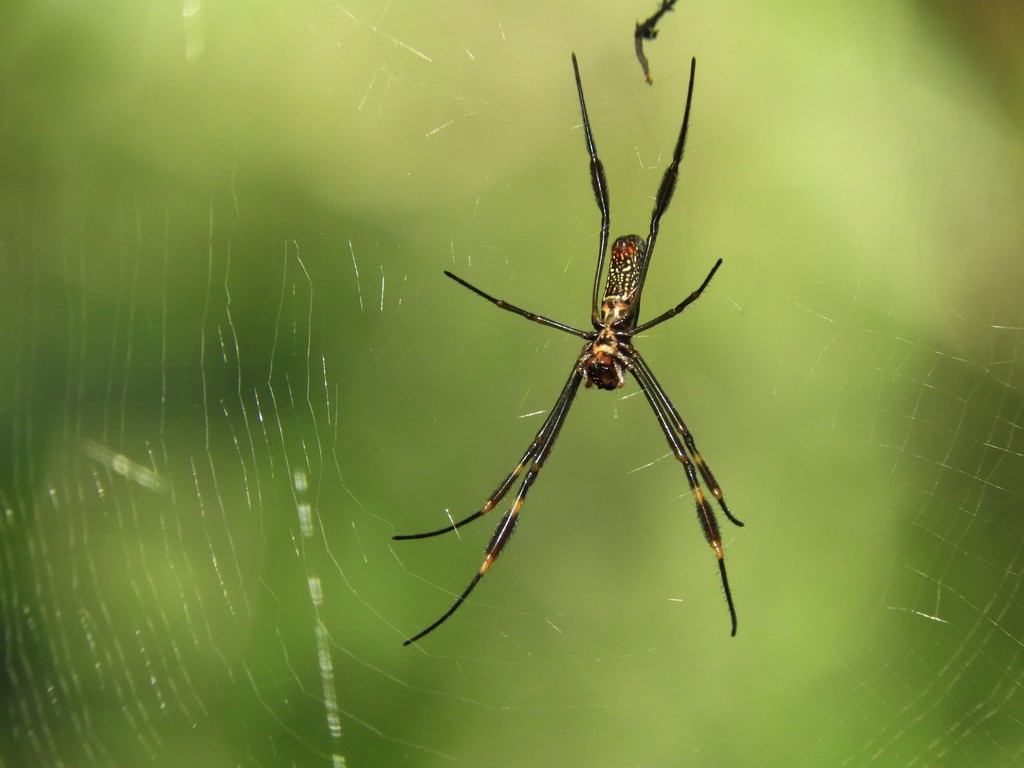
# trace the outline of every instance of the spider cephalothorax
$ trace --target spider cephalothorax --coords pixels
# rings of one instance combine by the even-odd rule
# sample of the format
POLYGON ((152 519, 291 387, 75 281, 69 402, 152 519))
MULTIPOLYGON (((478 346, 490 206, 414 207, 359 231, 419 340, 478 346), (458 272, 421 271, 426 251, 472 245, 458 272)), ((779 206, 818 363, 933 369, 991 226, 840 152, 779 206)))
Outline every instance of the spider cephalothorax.
POLYGON ((579 371, 583 376, 586 387, 594 386, 603 390, 612 390, 620 388, 625 384, 625 372, 629 364, 627 353, 631 348, 628 341, 621 340, 615 332, 606 327, 599 331, 595 340, 585 345, 579 359, 579 371))
POLYGON ((478 511, 439 530, 393 537, 397 539, 420 539, 453 531, 489 512, 502 500, 519 478, 525 474, 513 502, 500 521, 486 549, 484 559, 470 583, 443 615, 404 643, 409 645, 437 628, 459 608, 507 544, 528 491, 552 449, 581 383, 604 390, 616 390, 625 384, 627 369, 637 381, 654 413, 674 455, 684 468, 702 530, 717 560, 730 617, 732 634, 736 635, 736 615, 726 574, 721 537, 712 507, 702 491, 698 474, 728 519, 738 526, 743 524, 729 512, 717 482, 697 450, 692 434, 632 342, 634 336, 671 318, 700 297, 722 262, 719 258, 698 288, 679 304, 638 326, 640 299, 650 259, 654 251, 660 220, 672 199, 685 143, 694 81, 695 60, 691 61, 689 84, 682 124, 671 161, 658 188, 648 238, 632 235, 617 238, 612 246, 604 295, 599 294, 609 234, 609 202, 603 166, 598 158, 589 123, 575 54, 572 59, 590 163, 591 182, 601 217, 598 261, 592 289, 592 331, 584 331, 522 309, 485 292, 447 271, 445 275, 497 306, 538 323, 587 340, 549 414, 519 462, 478 511))

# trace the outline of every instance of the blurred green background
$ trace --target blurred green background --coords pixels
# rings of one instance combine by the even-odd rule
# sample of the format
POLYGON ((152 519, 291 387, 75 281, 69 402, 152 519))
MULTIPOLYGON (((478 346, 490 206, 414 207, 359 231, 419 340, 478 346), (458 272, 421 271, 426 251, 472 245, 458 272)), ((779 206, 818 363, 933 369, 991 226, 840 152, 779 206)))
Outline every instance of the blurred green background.
POLYGON ((644 84, 631 33, 657 3, 183 2, 7 3, 0 14, 0 426, 1 765, 316 766, 482 766, 1017 765, 1024 754, 1024 515, 1024 302, 1024 67, 1016 2, 679 2, 646 47, 655 83, 644 84), (448 268, 492 293, 565 322, 586 325, 598 229, 569 58, 575 51, 611 193, 612 235, 646 230, 653 197, 679 128, 691 55, 698 60, 690 134, 677 195, 664 221, 643 304, 649 317, 693 291, 717 257, 725 263, 701 301, 637 343, 689 425, 744 528, 723 527, 740 632, 732 639, 714 561, 695 522, 686 482, 634 382, 617 393, 583 391, 523 511, 516 538, 461 613, 415 648, 400 643, 439 615, 476 570, 496 517, 439 540, 391 542, 391 534, 432 529, 476 509, 529 445, 579 349, 579 341, 500 312, 443 277, 448 268))

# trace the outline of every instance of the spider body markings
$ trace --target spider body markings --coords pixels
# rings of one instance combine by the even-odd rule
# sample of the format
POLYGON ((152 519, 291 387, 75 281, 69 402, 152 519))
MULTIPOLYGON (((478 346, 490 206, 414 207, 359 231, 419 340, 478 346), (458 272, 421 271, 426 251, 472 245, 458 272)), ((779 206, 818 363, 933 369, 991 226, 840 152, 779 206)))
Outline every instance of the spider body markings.
POLYGON ((695 59, 691 60, 688 90, 682 124, 671 161, 662 179, 656 196, 648 236, 628 235, 616 239, 611 247, 607 278, 601 292, 609 229, 609 204, 606 178, 592 136, 575 54, 572 58, 595 199, 601 216, 598 259, 592 290, 592 331, 585 331, 528 311, 487 293, 446 270, 446 276, 500 308, 535 322, 586 340, 556 401, 516 467, 508 474, 478 511, 445 527, 423 533, 393 536, 397 540, 423 539, 454 531, 490 512, 523 477, 513 501, 495 529, 476 574, 448 610, 427 627, 403 643, 412 644, 442 625, 464 602, 500 554, 514 530, 525 498, 553 447, 581 383, 609 391, 624 387, 627 371, 636 379, 659 423, 672 452, 684 469, 702 530, 716 558, 731 622, 731 634, 736 635, 737 619, 726 571, 721 537, 715 513, 702 488, 701 480, 726 517, 738 527, 744 524, 730 513, 717 481, 697 449, 691 433, 632 341, 634 336, 674 317, 699 298, 722 263, 719 258, 698 288, 678 304, 643 324, 638 323, 641 295, 661 220, 672 199, 686 139, 695 73, 695 59))

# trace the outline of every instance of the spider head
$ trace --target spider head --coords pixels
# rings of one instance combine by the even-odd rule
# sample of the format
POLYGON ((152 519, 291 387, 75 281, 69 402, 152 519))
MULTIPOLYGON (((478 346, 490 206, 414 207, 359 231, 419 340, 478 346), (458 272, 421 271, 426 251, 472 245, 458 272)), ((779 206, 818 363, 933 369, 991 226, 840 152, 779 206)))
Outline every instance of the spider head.
POLYGON ((623 362, 622 353, 619 349, 619 342, 612 331, 605 329, 598 336, 586 349, 580 361, 586 387, 595 386, 603 390, 614 390, 621 387, 625 384, 625 366, 623 362))

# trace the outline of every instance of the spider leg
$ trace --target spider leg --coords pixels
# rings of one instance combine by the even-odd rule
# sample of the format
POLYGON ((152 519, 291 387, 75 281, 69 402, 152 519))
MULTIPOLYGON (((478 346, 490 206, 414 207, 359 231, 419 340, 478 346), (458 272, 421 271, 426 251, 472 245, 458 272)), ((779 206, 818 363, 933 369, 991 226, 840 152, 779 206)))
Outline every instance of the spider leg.
POLYGON ((593 286, 592 299, 592 323, 595 328, 600 328, 601 281, 609 236, 609 201, 607 183, 602 163, 598 157, 590 126, 576 57, 573 52, 572 61, 582 116, 585 139, 590 160, 590 172, 594 196, 601 215, 601 223, 599 241, 599 254, 593 286))
POLYGON ((633 335, 641 333, 677 315, 698 298, 707 286, 722 263, 722 259, 718 259, 700 286, 679 304, 651 320, 644 323, 631 331, 633 335))
POLYGON ((556 402, 554 407, 518 466, 501 485, 480 511, 454 526, 435 533, 444 533, 484 514, 497 503, 522 472, 528 460, 532 457, 532 462, 528 468, 513 502, 500 521, 485 551, 484 558, 476 574, 448 610, 430 625, 403 643, 407 646, 417 641, 437 628, 455 613, 492 565, 508 542, 517 524, 519 512, 532 485, 540 471, 553 446, 568 413, 583 377, 575 362, 573 369, 556 402))
POLYGON ((538 454, 548 440, 552 428, 558 429, 576 391, 568 385, 572 382, 567 382, 544 422, 536 434, 532 442, 513 471, 509 473, 485 502, 480 509, 463 519, 442 528, 421 533, 411 534, 401 534, 392 536, 392 540, 411 540, 428 538, 454 531, 490 512, 502 500, 526 467, 531 458, 538 454))
POLYGON ((652 212, 650 230, 646 243, 647 260, 643 263, 637 284, 636 315, 639 316, 639 302, 648 267, 652 258, 662 216, 668 208, 673 196, 678 178, 678 172, 686 141, 695 74, 695 57, 691 61, 688 89, 682 124, 673 153, 672 161, 663 175, 655 200, 655 205, 652 212))
POLYGON ((723 512, 732 523, 740 527, 745 525, 730 512, 726 504, 720 487, 709 468, 698 451, 693 437, 651 370, 643 359, 634 348, 633 353, 633 360, 637 369, 633 374, 645 377, 650 386, 652 391, 662 404, 664 411, 670 418, 671 422, 682 437, 685 445, 712 495, 716 498, 723 512))
POLYGON ((629 358, 630 368, 653 410, 674 455, 683 466, 695 502, 696 512, 706 538, 717 559, 731 621, 731 634, 735 636, 737 628, 737 617, 727 577, 720 531, 712 508, 702 490, 694 469, 695 464, 710 492, 714 495, 726 516, 736 525, 744 525, 728 511, 717 483, 696 448, 692 437, 643 358, 633 349, 629 358))
POLYGON ((471 291, 502 309, 506 310, 532 321, 588 340, 595 335, 591 332, 583 331, 551 319, 522 309, 510 303, 492 296, 452 273, 446 270, 445 275, 471 291))

